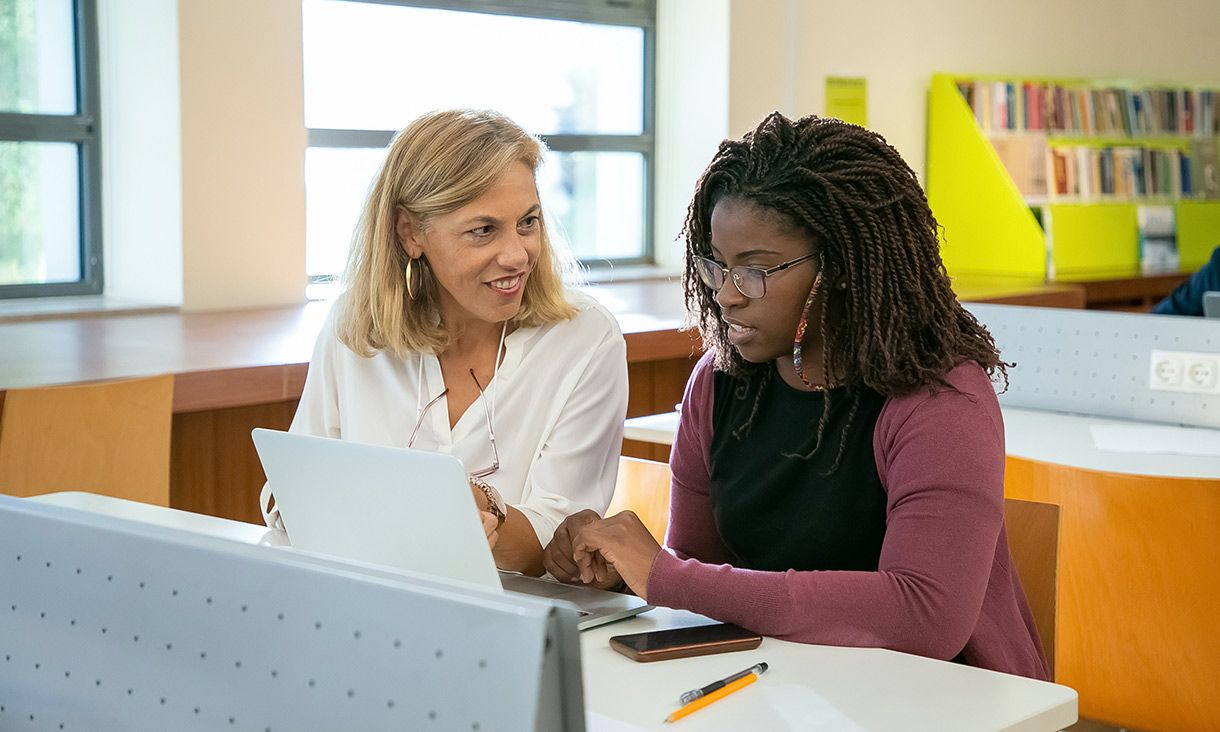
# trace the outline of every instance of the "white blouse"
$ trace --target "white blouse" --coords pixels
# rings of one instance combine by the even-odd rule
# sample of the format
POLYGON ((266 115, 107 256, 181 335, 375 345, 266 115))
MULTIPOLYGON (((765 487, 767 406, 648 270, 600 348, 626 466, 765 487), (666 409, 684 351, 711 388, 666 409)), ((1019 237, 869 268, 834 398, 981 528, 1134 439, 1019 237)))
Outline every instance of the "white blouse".
MULTIPOLYGON (((574 319, 538 327, 520 328, 504 339, 504 357, 492 381, 484 385, 487 402, 492 411, 500 468, 484 479, 529 519, 542 545, 546 547, 560 521, 583 508, 605 513, 615 485, 628 397, 625 342, 615 319, 602 305, 584 295, 572 295, 579 312, 574 319)), ((354 353, 336 339, 333 309, 317 341, 300 403, 289 431, 380 445, 405 447, 419 418, 418 410, 445 389, 439 362, 434 355, 414 354, 404 360, 384 350, 367 359, 354 353)), ((494 464, 483 400, 476 398, 450 431, 446 396, 427 410, 412 448, 456 455, 469 471, 478 471, 494 464)))

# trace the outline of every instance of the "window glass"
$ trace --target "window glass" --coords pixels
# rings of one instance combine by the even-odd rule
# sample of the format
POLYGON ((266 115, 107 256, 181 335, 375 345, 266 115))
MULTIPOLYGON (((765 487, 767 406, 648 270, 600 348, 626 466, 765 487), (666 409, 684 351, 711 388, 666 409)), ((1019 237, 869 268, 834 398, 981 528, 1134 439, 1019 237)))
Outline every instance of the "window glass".
POLYGON ((385 155, 384 149, 352 148, 314 148, 307 149, 305 168, 306 196, 306 258, 307 273, 311 278, 332 275, 343 272, 358 218, 368 191, 385 155))
POLYGON ((0 112, 70 115, 77 112, 74 17, 72 0, 0 0, 0 112))
POLYGON ((643 155, 635 153, 600 152, 550 153, 538 176, 540 197, 555 225, 559 225, 578 259, 594 264, 597 259, 627 259, 640 257, 644 247, 645 172, 643 155))
POLYGON ((0 219, 0 285, 16 285, 73 282, 81 279, 79 148, 74 144, 0 141, 0 211, 4 212, 0 219))
POLYGON ((303 29, 306 126, 317 129, 398 130, 423 113, 442 108, 478 107, 499 110, 533 134, 641 134, 643 130, 644 34, 642 28, 331 0, 304 0, 303 29))

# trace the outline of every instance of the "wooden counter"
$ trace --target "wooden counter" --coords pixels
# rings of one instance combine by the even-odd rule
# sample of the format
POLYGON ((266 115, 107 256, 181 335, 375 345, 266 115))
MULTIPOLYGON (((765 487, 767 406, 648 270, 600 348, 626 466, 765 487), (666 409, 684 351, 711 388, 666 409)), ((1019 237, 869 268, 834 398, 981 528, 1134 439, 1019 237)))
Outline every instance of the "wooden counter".
POLYGON ((1120 271, 1059 278, 1053 282, 1082 288, 1085 302, 1083 306, 1092 309, 1102 309, 1147 312, 1164 298, 1179 284, 1189 278, 1191 272, 1144 273, 1137 271, 1120 271))
POLYGON ((1048 283, 1044 281, 1026 278, 984 275, 964 275, 953 278, 953 289, 959 300, 966 302, 1066 308, 1086 308, 1086 298, 1084 288, 1070 283, 1048 283))
MULTIPOLYGON (((171 506, 243 521, 259 521, 255 498, 264 478, 248 434, 255 426, 286 430, 294 414, 316 338, 330 303, 314 302, 298 306, 234 311, 133 313, 0 321, 0 409, 5 389, 171 373, 176 376, 171 467, 171 506)), ((626 340, 630 384, 629 417, 668 411, 681 399, 683 388, 701 348, 697 334, 681 330, 686 314, 680 285, 676 281, 652 280, 590 286, 589 290, 617 316, 626 340)), ((1077 288, 999 278, 956 280, 955 287, 963 300, 1079 308, 1084 303, 1077 288)), ((624 447, 625 454, 665 460, 668 448, 629 441, 624 447)))

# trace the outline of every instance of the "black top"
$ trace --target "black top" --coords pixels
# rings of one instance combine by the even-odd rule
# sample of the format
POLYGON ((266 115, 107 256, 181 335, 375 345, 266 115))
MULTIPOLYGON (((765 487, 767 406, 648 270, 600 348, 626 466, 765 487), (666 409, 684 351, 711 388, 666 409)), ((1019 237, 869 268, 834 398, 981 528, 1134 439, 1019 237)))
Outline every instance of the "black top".
POLYGON ((737 557, 734 566, 764 571, 858 570, 877 571, 886 524, 886 495, 874 464, 873 433, 885 396, 866 388, 853 390, 860 407, 847 425, 854 394, 845 387, 830 390, 831 410, 821 446, 810 459, 802 458, 813 448, 826 394, 792 389, 774 369, 767 381, 755 420, 744 440, 731 433, 748 419, 754 400, 754 389, 739 397, 740 380, 722 372, 714 372, 713 426, 710 453, 710 494, 715 521, 725 545, 737 557), (824 475, 834 463, 845 429, 847 434, 839 467, 832 474, 824 475))

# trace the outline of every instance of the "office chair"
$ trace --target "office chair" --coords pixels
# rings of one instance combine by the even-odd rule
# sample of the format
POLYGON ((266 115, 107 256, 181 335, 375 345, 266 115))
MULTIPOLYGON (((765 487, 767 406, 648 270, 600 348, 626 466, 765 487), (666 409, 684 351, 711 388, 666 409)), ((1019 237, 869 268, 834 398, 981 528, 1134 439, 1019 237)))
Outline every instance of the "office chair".
POLYGON ((169 506, 170 438, 172 421, 173 375, 86 384, 7 390, 0 419, 0 493, 25 496, 64 491, 84 491, 159 505, 169 506))

